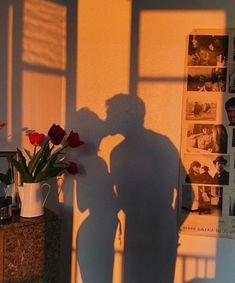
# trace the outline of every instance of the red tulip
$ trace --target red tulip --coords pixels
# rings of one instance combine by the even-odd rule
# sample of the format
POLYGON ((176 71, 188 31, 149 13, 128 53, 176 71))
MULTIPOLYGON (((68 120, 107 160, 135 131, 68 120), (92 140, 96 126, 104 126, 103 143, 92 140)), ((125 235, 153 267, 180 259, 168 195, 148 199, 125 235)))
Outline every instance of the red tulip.
POLYGON ((58 125, 53 124, 49 130, 48 132, 48 136, 50 137, 51 142, 55 145, 59 145, 62 141, 66 133, 62 128, 58 125))
POLYGON ((40 134, 37 132, 33 132, 35 133, 31 133, 27 136, 29 136, 30 143, 35 146, 40 146, 42 143, 44 139, 44 134, 40 134))
POLYGON ((78 172, 78 168, 76 163, 71 161, 69 165, 66 169, 68 172, 69 173, 73 175, 77 174, 78 172))
POLYGON ((80 140, 78 133, 71 131, 67 139, 68 145, 73 148, 80 146, 83 144, 84 144, 84 142, 80 140))

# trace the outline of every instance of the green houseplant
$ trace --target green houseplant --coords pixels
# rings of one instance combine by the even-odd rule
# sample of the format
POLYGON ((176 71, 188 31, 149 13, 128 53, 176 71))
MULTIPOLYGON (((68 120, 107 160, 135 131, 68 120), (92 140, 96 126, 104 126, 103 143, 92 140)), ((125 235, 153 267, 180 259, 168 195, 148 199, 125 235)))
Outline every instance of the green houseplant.
MULTIPOLYGON (((5 154, 4 158, 8 159, 7 160, 7 168, 6 168, 4 173, 0 172, 0 181, 3 185, 4 184, 5 197, 9 196, 12 197, 12 204, 15 205, 15 171, 12 163, 11 162, 11 158, 9 158, 15 154, 14 152, 5 152, 5 154)), ((6 123, 4 122, 0 122, 0 130, 6 127, 6 123)))
POLYGON ((8 185, 10 185, 14 183, 15 182, 14 178, 15 179, 14 173, 14 169, 11 162, 11 160, 8 156, 7 161, 8 159, 8 167, 5 173, 1 173, 0 171, 0 180, 3 184, 8 185))

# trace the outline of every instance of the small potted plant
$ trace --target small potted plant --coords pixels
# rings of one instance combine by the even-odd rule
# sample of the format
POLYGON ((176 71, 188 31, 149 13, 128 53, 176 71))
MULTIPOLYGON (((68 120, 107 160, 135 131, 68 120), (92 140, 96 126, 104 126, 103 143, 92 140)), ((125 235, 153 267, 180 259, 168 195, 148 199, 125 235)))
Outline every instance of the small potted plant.
POLYGON ((8 196, 12 197, 12 205, 14 205, 16 204, 15 191, 15 172, 13 166, 11 162, 10 157, 6 157, 8 162, 7 163, 7 167, 6 172, 2 173, 0 171, 0 180, 4 185, 5 196, 7 197, 8 196))
MULTIPOLYGON (((2 173, 1 171, 0 174, 0 180, 4 185, 5 197, 10 196, 12 197, 12 204, 15 205, 15 178, 14 169, 12 164, 10 160, 10 157, 6 157, 8 162, 6 172, 2 173)), ((4 122, 0 122, 0 130, 6 127, 6 123, 4 122)))

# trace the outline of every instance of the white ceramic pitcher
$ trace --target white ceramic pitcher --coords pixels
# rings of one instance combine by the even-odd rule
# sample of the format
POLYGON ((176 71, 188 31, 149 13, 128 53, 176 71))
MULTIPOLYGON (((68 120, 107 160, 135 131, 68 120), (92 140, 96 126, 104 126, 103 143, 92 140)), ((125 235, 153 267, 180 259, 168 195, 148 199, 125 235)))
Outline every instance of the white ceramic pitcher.
POLYGON ((44 214, 44 206, 47 198, 50 191, 50 185, 47 183, 42 183, 44 184, 38 183, 23 183, 23 186, 18 186, 19 194, 21 202, 21 209, 20 216, 28 218, 32 217, 36 217, 40 216, 44 214), (44 199, 43 201, 42 190, 44 186, 48 186, 48 191, 44 199))

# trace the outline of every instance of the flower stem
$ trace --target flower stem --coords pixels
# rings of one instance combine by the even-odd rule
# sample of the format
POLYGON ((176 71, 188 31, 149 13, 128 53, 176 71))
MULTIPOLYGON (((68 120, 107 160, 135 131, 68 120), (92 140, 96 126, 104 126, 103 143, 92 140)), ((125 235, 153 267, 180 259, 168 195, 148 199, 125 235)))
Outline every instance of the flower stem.
POLYGON ((34 148, 34 152, 33 156, 37 155, 36 154, 36 151, 37 145, 35 145, 34 148))

